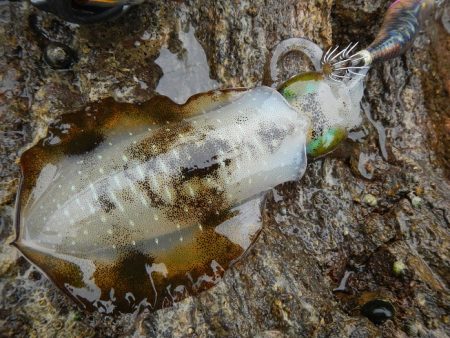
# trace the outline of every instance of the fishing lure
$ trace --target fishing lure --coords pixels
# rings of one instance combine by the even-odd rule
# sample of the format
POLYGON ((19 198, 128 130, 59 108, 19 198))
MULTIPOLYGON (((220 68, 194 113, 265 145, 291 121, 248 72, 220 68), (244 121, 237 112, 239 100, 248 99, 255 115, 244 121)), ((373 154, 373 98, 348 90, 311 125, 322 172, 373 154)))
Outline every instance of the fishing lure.
POLYGON ((264 219, 264 192, 283 182, 297 180, 303 175, 308 157, 319 157, 331 151, 345 138, 348 131, 360 123, 359 105, 363 92, 363 82, 361 77, 342 82, 331 80, 321 68, 322 49, 305 39, 292 39, 281 44, 274 52, 274 63, 294 45, 310 57, 317 71, 299 74, 275 89, 266 87, 214 91, 193 96, 182 106, 161 95, 141 104, 117 103, 110 98, 91 105, 81 112, 64 115, 49 127, 47 136, 23 153, 20 161, 22 177, 17 200, 15 221, 17 236, 13 244, 63 291, 85 309, 102 313, 133 312, 146 308, 157 310, 215 285, 226 270, 245 253, 257 237, 264 219))
POLYGON ((330 48, 324 56, 322 60, 322 66, 329 77, 334 80, 341 81, 360 75, 365 76, 370 65, 376 62, 382 62, 399 56, 409 49, 418 33, 423 22, 430 14, 434 8, 441 5, 444 2, 440 0, 397 0, 391 4, 386 13, 381 27, 374 41, 365 49, 353 54, 350 53, 358 44, 351 44, 339 53, 338 48, 330 48))

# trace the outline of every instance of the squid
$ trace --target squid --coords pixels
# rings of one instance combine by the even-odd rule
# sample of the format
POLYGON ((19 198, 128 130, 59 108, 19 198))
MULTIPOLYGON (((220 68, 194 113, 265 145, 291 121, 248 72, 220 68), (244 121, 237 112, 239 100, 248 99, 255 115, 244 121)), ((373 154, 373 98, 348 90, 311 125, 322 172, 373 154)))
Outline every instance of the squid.
MULTIPOLYGON (((108 314, 136 312, 145 308, 155 311, 216 285, 224 272, 246 253, 257 238, 265 218, 264 207, 266 193, 278 184, 301 179, 308 160, 323 156, 334 150, 346 138, 348 131, 360 124, 360 102, 364 91, 363 76, 354 76, 346 70, 362 75, 371 62, 397 55, 414 35, 415 26, 409 24, 430 1, 397 1, 389 10, 382 30, 374 43, 365 50, 352 56, 353 44, 338 53, 332 50, 324 54, 319 46, 305 39, 295 38, 284 41, 273 51, 272 66, 290 50, 297 49, 309 56, 316 70, 296 75, 276 88, 267 87, 223 89, 194 95, 185 104, 178 104, 164 96, 156 96, 146 102, 138 104, 122 103, 107 99, 91 104, 81 111, 64 115, 48 127, 47 135, 22 154, 20 161, 22 176, 16 204, 16 238, 13 244, 22 254, 83 309, 108 314), (354 65, 354 59, 370 55, 361 66, 354 65)), ((272 78, 277 79, 277 67, 272 67, 272 78)))

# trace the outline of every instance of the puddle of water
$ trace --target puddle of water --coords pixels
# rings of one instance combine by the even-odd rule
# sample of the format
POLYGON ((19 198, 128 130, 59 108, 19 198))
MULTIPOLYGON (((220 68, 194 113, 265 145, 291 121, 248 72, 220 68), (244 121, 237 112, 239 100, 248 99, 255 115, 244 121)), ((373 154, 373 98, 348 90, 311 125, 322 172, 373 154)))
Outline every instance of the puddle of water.
POLYGON ((364 100, 361 104, 363 110, 368 119, 372 125, 376 128, 378 136, 378 142, 382 157, 386 162, 388 159, 388 155, 386 145, 386 130, 382 123, 379 121, 374 120, 371 114, 371 110, 369 104, 365 101, 364 100))
POLYGON ((361 129, 361 130, 351 131, 349 132, 348 137, 348 138, 355 142, 361 143, 366 136, 367 136, 367 132, 365 130, 361 129))
POLYGON ((347 270, 341 280, 339 285, 334 289, 333 288, 333 292, 346 292, 350 291, 347 289, 347 283, 349 278, 353 273, 353 271, 349 271, 347 270))
POLYGON ((375 154, 368 154, 361 152, 359 157, 358 164, 358 170, 361 175, 365 178, 368 179, 372 179, 373 177, 373 168, 371 165, 371 161, 373 161, 377 158, 375 154))
POLYGON ((187 32, 180 30, 178 37, 182 43, 183 49, 180 53, 176 54, 172 53, 168 48, 162 48, 159 56, 154 62, 162 68, 163 75, 158 84, 156 90, 160 94, 170 97, 175 102, 181 104, 185 102, 190 97, 195 94, 218 88, 219 83, 209 77, 209 71, 210 71, 205 52, 201 45, 195 37, 195 30, 190 24, 187 32))
POLYGON ((443 10, 443 13, 441 19, 442 24, 446 31, 450 34, 450 5, 443 10))

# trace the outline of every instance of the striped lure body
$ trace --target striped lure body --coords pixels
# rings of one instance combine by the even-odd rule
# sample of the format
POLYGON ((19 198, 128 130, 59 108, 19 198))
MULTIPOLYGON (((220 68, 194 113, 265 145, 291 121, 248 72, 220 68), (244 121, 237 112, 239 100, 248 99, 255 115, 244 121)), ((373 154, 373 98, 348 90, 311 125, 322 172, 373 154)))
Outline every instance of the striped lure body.
POLYGON ((385 15, 382 26, 374 41, 369 46, 367 50, 370 54, 373 62, 378 61, 382 61, 399 56, 409 48, 413 42, 420 28, 422 22, 436 4, 435 0, 397 0, 390 6, 385 15))
POLYGON ((405 52, 413 43, 420 29, 423 22, 430 14, 435 7, 442 4, 444 0, 398 0, 393 2, 386 12, 382 25, 375 39, 367 48, 352 54, 358 43, 351 43, 345 48, 339 51, 338 47, 330 47, 321 59, 321 64, 323 71, 330 80, 337 82, 351 82, 366 75, 372 63, 382 61, 386 61, 399 56, 405 52))
POLYGON ((16 222, 17 238, 14 245, 59 287, 84 308, 105 313, 132 312, 144 307, 156 310, 214 285, 231 263, 241 256, 256 237, 261 227, 263 192, 281 183, 300 178, 306 167, 305 151, 307 120, 295 111, 276 90, 266 87, 259 87, 251 90, 216 91, 197 95, 181 106, 164 97, 157 97, 141 105, 124 104, 107 100, 78 113, 63 115, 62 120, 49 127, 48 136, 22 155, 21 162, 23 177, 18 201, 16 222))

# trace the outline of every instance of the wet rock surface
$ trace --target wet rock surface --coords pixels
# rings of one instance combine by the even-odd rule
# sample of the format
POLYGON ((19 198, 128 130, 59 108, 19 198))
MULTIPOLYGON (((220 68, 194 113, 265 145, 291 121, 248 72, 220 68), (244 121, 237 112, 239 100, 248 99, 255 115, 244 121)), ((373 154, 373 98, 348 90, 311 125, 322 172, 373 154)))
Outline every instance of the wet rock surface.
MULTIPOLYGON (((0 238, 0 336, 158 336, 331 337, 414 336, 445 337, 449 331, 449 211, 450 207, 449 142, 449 39, 441 20, 430 19, 411 49, 405 56, 373 68, 367 78, 365 99, 362 105, 363 124, 332 156, 311 163, 302 181, 279 186, 270 194, 267 205, 268 219, 260 236, 245 258, 228 271, 217 287, 154 314, 143 313, 136 318, 130 315, 113 318, 82 312, 9 245, 15 234, 13 227, 14 199, 19 180, 19 169, 16 162, 21 152, 42 135, 48 122, 66 112, 72 112, 92 101, 111 96, 119 101, 142 102, 153 96, 163 78, 176 81, 179 69, 165 69, 158 60, 162 52, 186 61, 189 52, 184 39, 192 33, 204 50, 208 64, 183 63, 207 73, 197 80, 205 91, 209 87, 255 86, 268 83, 266 66, 272 47, 288 37, 306 37, 324 47, 359 40, 365 46, 373 37, 389 1, 272 1, 212 2, 199 0, 184 3, 153 1, 134 8, 114 22, 82 27, 66 24, 21 2, 1 2, 0 7, 0 238), (75 51, 74 61, 68 69, 60 70, 50 68, 42 56, 49 43, 60 43, 75 51), (361 315, 361 307, 377 298, 390 303, 396 311, 393 318, 376 325, 361 315)), ((283 64, 286 77, 309 67, 294 54, 283 64)))

